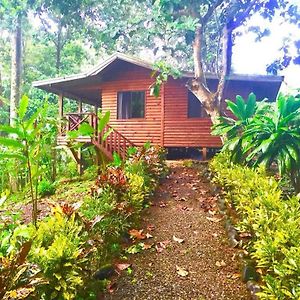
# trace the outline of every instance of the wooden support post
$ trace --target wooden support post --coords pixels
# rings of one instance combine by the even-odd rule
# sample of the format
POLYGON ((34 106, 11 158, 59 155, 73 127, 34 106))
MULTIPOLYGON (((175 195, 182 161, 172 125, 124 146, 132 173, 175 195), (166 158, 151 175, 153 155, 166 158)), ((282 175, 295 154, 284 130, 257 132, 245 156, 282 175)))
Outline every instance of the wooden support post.
POLYGON ((62 134, 63 132, 62 125, 63 127, 63 122, 62 122, 64 111, 63 109, 64 97, 62 93, 59 94, 58 102, 58 106, 59 120, 59 133, 62 134))
POLYGON ((79 147, 78 152, 78 172, 80 176, 83 174, 83 165, 82 154, 81 147, 79 147))
POLYGON ((82 100, 79 100, 78 103, 78 113, 82 113, 82 100))
POLYGON ((161 90, 161 122, 160 143, 163 148, 164 144, 164 140, 165 122, 165 86, 163 83, 161 90))
POLYGON ((207 149, 208 148, 204 147, 202 149, 202 161, 206 161, 207 159, 207 149))
POLYGON ((99 109, 98 105, 95 105, 94 108, 94 112, 96 115, 97 117, 98 115, 98 107, 99 109))
POLYGON ((60 92, 58 101, 59 109, 59 117, 62 118, 63 116, 64 111, 63 108, 64 97, 62 93, 61 94, 60 92))

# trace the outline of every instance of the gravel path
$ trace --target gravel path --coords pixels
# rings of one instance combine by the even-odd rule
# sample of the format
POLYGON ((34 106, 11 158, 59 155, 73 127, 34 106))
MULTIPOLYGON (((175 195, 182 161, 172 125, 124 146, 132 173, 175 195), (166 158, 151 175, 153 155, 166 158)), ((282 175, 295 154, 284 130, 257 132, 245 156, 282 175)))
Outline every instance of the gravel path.
POLYGON ((146 211, 140 228, 144 234, 149 233, 154 237, 143 240, 137 241, 152 245, 150 249, 144 250, 140 253, 129 255, 132 272, 122 271, 122 275, 118 278, 112 291, 104 296, 104 299, 141 300, 157 300, 161 299, 168 300, 237 299, 250 299, 245 285, 239 277, 239 267, 236 259, 237 251, 229 247, 221 218, 217 211, 216 199, 210 193, 208 184, 204 178, 200 178, 196 169, 188 168, 178 164, 171 164, 171 172, 167 179, 163 182, 152 201, 152 206, 146 211))

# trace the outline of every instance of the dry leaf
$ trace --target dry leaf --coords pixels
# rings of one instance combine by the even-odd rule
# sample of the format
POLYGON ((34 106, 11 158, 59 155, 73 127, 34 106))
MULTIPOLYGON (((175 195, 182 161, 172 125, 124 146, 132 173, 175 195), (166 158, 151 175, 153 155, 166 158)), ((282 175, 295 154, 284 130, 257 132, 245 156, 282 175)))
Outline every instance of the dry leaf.
POLYGON ((206 217, 206 219, 212 222, 216 222, 214 223, 220 222, 223 218, 218 219, 220 218, 210 217, 206 217))
POLYGON ((125 270, 131 266, 131 264, 125 263, 119 263, 121 264, 117 264, 115 265, 117 269, 121 271, 125 270))
POLYGON ((180 267, 176 265, 177 274, 183 277, 184 277, 188 276, 189 272, 183 268, 180 267))
POLYGON ((141 239, 140 240, 147 238, 146 237, 142 232, 144 231, 142 230, 131 229, 130 231, 129 229, 129 234, 133 237, 137 239, 141 239))
POLYGON ((148 233, 146 233, 146 238, 148 239, 153 238, 153 235, 152 235, 148 233))
POLYGON ((147 225, 147 230, 149 231, 153 231, 155 228, 156 227, 152 224, 148 224, 150 225, 147 225))
POLYGON ((109 282, 107 286, 107 289, 110 294, 112 294, 114 291, 116 287, 116 283, 114 282, 109 282))
POLYGON ((166 249, 167 245, 171 242, 169 240, 165 240, 167 241, 159 242, 155 245, 155 248, 159 254, 160 253, 165 249, 166 249))
POLYGON ((226 264, 224 260, 220 261, 221 262, 217 261, 216 263, 217 268, 218 267, 222 267, 226 266, 226 264))
POLYGON ((184 241, 184 239, 177 238, 177 237, 173 235, 173 241, 180 243, 183 243, 184 241))
POLYGON ((239 273, 235 273, 233 274, 229 274, 228 273, 227 278, 233 279, 237 279, 241 277, 241 274, 239 273))
POLYGON ((251 237, 251 233, 247 232, 243 232, 238 235, 242 238, 246 238, 251 237))
POLYGON ((153 244, 148 244, 144 243, 143 246, 143 250, 147 250, 151 248, 152 248, 153 244))

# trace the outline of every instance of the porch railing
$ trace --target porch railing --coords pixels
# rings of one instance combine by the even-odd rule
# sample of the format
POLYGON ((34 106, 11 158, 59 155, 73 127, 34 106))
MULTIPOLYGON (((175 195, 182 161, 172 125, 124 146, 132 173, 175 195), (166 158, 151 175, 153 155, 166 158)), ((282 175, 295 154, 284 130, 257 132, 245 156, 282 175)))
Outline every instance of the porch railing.
POLYGON ((78 130, 79 126, 84 123, 88 123, 94 129, 94 133, 91 137, 91 142, 96 146, 108 153, 112 154, 115 152, 123 158, 126 158, 128 148, 134 146, 132 142, 119 132, 107 124, 104 129, 99 132, 98 127, 98 116, 94 113, 70 113, 65 115, 65 119, 63 120, 60 132, 60 136, 66 136, 69 131, 78 130))

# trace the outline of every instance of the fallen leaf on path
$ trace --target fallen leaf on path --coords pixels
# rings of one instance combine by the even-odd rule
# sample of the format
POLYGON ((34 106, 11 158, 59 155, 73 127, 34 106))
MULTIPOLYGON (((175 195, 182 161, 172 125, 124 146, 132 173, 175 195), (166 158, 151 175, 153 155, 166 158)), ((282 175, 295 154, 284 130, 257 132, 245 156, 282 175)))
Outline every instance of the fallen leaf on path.
POLYGON ((153 244, 142 243, 144 244, 143 247, 144 250, 148 250, 148 249, 152 248, 153 244))
POLYGON ((214 223, 220 222, 223 218, 210 217, 206 217, 206 219, 212 222, 216 222, 214 223))
POLYGON ((159 253, 160 253, 165 249, 167 248, 168 244, 170 244, 170 241, 168 240, 162 242, 158 242, 155 246, 156 251, 159 253))
POLYGON ((177 274, 183 277, 184 277, 188 276, 189 272, 183 268, 176 265, 176 268, 177 274))
POLYGON ((107 286, 107 290, 111 295, 113 293, 116 287, 116 282, 109 282, 107 286))
POLYGON ((175 199, 178 201, 186 201, 188 200, 184 197, 179 198, 181 199, 175 199))
POLYGON ((125 270, 131 266, 131 264, 125 263, 120 263, 115 265, 117 269, 121 271, 124 270, 125 270))
POLYGON ((238 235, 242 238, 246 238, 251 237, 251 233, 247 232, 243 232, 238 235))
POLYGON ((130 229, 128 233, 131 235, 129 236, 135 237, 133 238, 139 239, 141 240, 146 238, 146 235, 143 234, 143 230, 130 229))
POLYGON ((148 233, 146 233, 146 238, 148 239, 153 238, 153 235, 152 235, 148 233))
POLYGON ((160 202, 159 207, 161 208, 165 208, 167 206, 166 203, 162 202, 160 202))
POLYGON ((217 233, 213 233, 212 236, 214 237, 218 237, 218 234, 217 233))
POLYGON ((177 238, 174 234, 173 237, 173 241, 177 242, 178 243, 183 243, 184 241, 184 239, 177 238))
POLYGON ((177 208, 183 211, 193 211, 194 209, 195 208, 186 207, 188 206, 177 205, 177 208))
POLYGON ((216 263, 217 268, 218 267, 222 267, 226 266, 226 264, 224 260, 220 261, 221 262, 217 261, 216 263))
POLYGON ((241 274, 239 273, 236 273, 232 274, 228 274, 226 277, 229 279, 237 279, 241 277, 241 274))
POLYGON ((155 230, 155 226, 153 224, 149 224, 148 226, 147 224, 147 229, 148 231, 152 231, 155 230))

